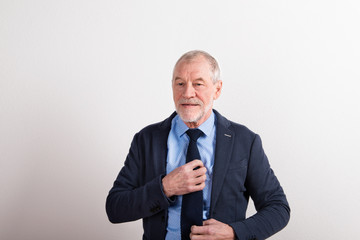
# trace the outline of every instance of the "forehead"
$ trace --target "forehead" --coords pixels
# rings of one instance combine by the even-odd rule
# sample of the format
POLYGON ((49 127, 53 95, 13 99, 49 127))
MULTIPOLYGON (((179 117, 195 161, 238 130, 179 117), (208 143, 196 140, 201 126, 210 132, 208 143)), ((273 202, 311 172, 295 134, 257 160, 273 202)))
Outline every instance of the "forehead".
POLYGON ((204 57, 200 56, 190 60, 182 60, 178 62, 174 70, 174 78, 198 77, 207 78, 211 77, 211 68, 209 63, 204 57))

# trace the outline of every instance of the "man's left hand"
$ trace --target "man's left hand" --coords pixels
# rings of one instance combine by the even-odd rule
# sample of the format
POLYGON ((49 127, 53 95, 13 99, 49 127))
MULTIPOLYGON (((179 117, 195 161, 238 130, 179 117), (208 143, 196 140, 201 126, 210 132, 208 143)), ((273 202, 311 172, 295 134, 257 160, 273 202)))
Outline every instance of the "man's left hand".
POLYGON ((203 222, 203 226, 193 226, 191 227, 191 231, 190 238, 193 240, 234 240, 235 238, 235 234, 233 228, 227 224, 218 221, 214 219, 210 219, 203 222))

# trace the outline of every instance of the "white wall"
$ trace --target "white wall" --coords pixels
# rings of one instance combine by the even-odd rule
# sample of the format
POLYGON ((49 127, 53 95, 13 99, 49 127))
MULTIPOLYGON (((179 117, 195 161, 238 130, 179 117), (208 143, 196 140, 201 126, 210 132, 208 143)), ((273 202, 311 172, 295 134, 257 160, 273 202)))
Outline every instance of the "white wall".
POLYGON ((357 0, 245 1, 168 1, 32 0, 1 0, 0 6, 0 239, 13 240, 34 239, 39 240, 88 239, 140 239, 142 232, 141 222, 113 225, 108 222, 104 208, 107 193, 124 161, 133 135, 146 125, 162 120, 173 111, 170 80, 173 64, 183 52, 194 49, 203 49, 214 55, 220 63, 224 84, 223 93, 214 107, 230 119, 246 125, 261 135, 269 159, 286 192, 292 208, 292 217, 288 227, 270 239, 289 240, 353 239, 359 236, 358 217, 360 213, 359 175, 360 145, 359 71, 360 61, 360 4, 357 0))

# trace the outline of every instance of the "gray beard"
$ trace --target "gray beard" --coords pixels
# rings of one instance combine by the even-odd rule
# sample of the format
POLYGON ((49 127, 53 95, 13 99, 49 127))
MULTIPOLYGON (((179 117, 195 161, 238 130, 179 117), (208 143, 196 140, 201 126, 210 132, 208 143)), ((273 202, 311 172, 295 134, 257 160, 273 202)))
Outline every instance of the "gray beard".
POLYGON ((213 99, 207 106, 205 106, 204 110, 200 110, 199 114, 191 119, 185 119, 183 115, 178 110, 177 108, 176 110, 177 114, 179 115, 182 120, 183 121, 187 123, 195 123, 199 121, 211 108, 213 103, 213 99))

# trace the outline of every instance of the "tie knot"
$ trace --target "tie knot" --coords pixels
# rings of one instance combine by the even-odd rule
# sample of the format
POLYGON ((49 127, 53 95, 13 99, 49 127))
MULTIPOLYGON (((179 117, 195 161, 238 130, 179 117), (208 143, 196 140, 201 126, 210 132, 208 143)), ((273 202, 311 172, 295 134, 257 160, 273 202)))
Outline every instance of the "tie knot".
POLYGON ((196 142, 197 140, 203 133, 201 130, 196 128, 197 129, 188 129, 186 132, 186 133, 189 137, 192 140, 196 142))

